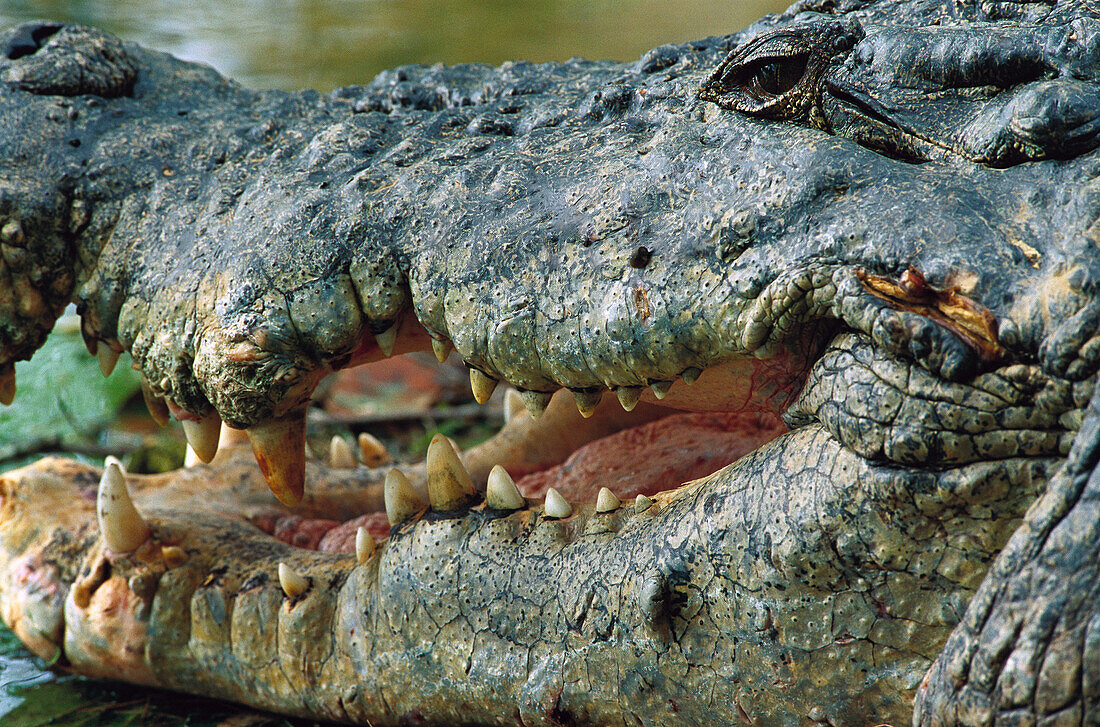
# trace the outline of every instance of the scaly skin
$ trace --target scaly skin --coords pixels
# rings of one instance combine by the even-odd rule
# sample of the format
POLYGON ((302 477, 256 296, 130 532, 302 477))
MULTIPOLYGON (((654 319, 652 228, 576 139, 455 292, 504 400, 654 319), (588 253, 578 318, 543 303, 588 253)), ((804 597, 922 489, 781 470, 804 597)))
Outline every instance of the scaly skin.
MULTIPOLYGON (((190 471, 131 485, 154 536, 133 554, 108 554, 80 493, 99 473, 53 460, 5 477, 0 527, 3 617, 32 648, 79 671, 229 698, 280 711, 381 724, 774 724, 903 722, 916 705, 913 724, 1074 724, 1094 722, 1100 666, 1093 644, 1097 503, 1091 492, 1100 416, 1093 392, 1100 349, 1096 246, 1100 22, 1087 4, 879 2, 843 9, 805 3, 734 36, 653 50, 635 64, 582 63, 399 69, 330 96, 245 91, 213 73, 82 28, 19 28, 0 38, 0 196, 0 367, 31 355, 68 299, 80 303, 88 343, 126 351, 179 416, 218 416, 239 429, 293 420, 316 383, 331 370, 381 356, 375 336, 399 328, 397 352, 448 340, 472 367, 530 392, 570 388, 586 408, 604 391, 664 384, 704 369, 695 390, 676 384, 666 401, 684 408, 782 411, 791 431, 712 476, 657 495, 653 508, 596 515, 588 505, 559 521, 534 504, 509 514, 467 509, 412 517, 367 561, 285 547, 229 513, 233 496, 254 504, 263 485, 255 468, 190 471), (280 560, 311 580, 304 596, 289 598, 274 580, 280 560)), ((345 507, 352 487, 310 467, 311 507, 321 516, 345 507)), ((380 472, 355 480, 377 499, 380 472)), ((269 471, 275 450, 256 448, 269 471)))

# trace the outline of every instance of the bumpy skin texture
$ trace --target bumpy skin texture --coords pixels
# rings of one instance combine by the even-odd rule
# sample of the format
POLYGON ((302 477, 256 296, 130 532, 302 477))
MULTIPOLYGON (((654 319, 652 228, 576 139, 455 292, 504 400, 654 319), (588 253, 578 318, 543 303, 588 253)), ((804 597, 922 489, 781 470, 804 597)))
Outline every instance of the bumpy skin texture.
MULTIPOLYGON (((17 27, 0 38, 0 227, 5 278, 0 293, 0 363, 30 356, 69 297, 80 302, 87 338, 130 351, 154 390, 197 414, 211 407, 234 426, 255 426, 298 408, 320 376, 361 356, 377 334, 412 318, 482 371, 526 390, 590 392, 671 381, 686 371, 760 361, 749 387, 754 405, 783 411, 792 431, 712 476, 659 496, 650 510, 596 514, 586 506, 560 522, 535 505, 510 514, 476 510, 424 515, 398 528, 369 561, 290 549, 225 512, 224 501, 262 486, 255 472, 203 483, 201 471, 132 484, 154 538, 134 555, 108 557, 79 494, 98 474, 70 463, 47 462, 3 479, 3 616, 30 646, 81 671, 220 696, 276 710, 380 724, 870 724, 936 724, 1071 724, 1095 722, 1100 663, 1095 652, 1097 504, 1092 494, 1100 415, 1093 393, 1100 350, 1097 239, 1100 18, 1089 4, 886 2, 800 4, 737 35, 653 50, 637 62, 406 68, 328 96, 247 91, 205 70, 83 28, 17 27), (289 600, 273 580, 280 560, 312 579, 306 595, 289 600), (227 495, 182 507, 198 483, 227 495)), ((326 482, 313 481, 316 514, 331 515, 326 482)))

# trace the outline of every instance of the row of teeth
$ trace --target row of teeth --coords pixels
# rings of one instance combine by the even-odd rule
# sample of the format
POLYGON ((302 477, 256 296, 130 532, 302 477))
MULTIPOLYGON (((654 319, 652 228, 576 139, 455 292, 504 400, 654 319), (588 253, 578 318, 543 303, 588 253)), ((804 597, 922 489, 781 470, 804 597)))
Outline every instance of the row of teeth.
MULTIPOLYGON (((305 412, 303 408, 274 421, 245 429, 264 475, 274 495, 287 506, 293 507, 300 502, 304 488, 305 438, 305 412)), ((212 408, 202 417, 181 421, 189 447, 189 462, 210 462, 217 453, 223 430, 221 418, 212 408)), ((505 416, 510 419, 524 409, 535 419, 540 418, 551 401, 553 392, 521 391, 510 389, 505 400, 505 416)), ((155 391, 143 375, 141 381, 143 397, 152 418, 162 426, 168 423, 171 414, 164 397, 155 391)), ((482 405, 490 399, 499 382, 478 369, 470 367, 470 385, 475 400, 482 405)), ((602 398, 602 392, 597 390, 572 390, 576 407, 583 418, 592 417, 602 398)), ((108 377, 117 365, 121 349, 103 340, 97 340, 96 353, 102 373, 108 377)), ((640 386, 622 386, 614 389, 623 410, 632 411, 637 404, 644 388, 640 386)), ((374 467, 389 460, 388 453, 373 446, 376 441, 367 445, 360 443, 364 463, 374 467)), ((380 348, 387 357, 393 353, 398 326, 374 335, 380 348)), ((335 467, 355 466, 350 451, 344 452, 340 443, 335 443, 329 459, 335 467)), ((445 361, 453 348, 448 341, 432 338, 432 347, 437 359, 445 361)), ((672 381, 656 381, 649 385, 656 400, 664 399, 672 385, 672 381)), ((680 375, 686 384, 694 384, 702 372, 697 368, 688 368, 680 375)))
MULTIPOLYGON (((416 519, 428 509, 438 512, 453 512, 473 507, 482 499, 450 440, 442 434, 436 434, 428 447, 426 462, 429 503, 425 503, 405 475, 398 469, 391 469, 385 479, 384 500, 388 521, 395 527, 416 519)), ((115 457, 107 457, 97 496, 97 519, 104 543, 109 550, 120 554, 133 552, 151 538, 152 531, 132 502, 121 463, 115 457)), ((499 511, 513 511, 526 508, 529 504, 503 466, 495 465, 489 474, 484 499, 485 507, 499 511)), ((554 488, 548 488, 543 505, 543 518, 564 519, 573 516, 573 505, 554 488)), ((281 562, 278 569, 279 581, 287 597, 296 598, 308 590, 310 581, 281 562)), ((362 526, 356 531, 355 548, 357 561, 361 566, 375 553, 375 540, 362 526)), ((599 490, 594 511, 600 514, 614 512, 624 505, 610 489, 604 487, 599 490)), ((644 495, 637 495, 633 508, 635 513, 642 513, 653 507, 655 501, 644 495)), ((161 549, 165 559, 179 561, 186 556, 178 546, 166 546, 161 549)))

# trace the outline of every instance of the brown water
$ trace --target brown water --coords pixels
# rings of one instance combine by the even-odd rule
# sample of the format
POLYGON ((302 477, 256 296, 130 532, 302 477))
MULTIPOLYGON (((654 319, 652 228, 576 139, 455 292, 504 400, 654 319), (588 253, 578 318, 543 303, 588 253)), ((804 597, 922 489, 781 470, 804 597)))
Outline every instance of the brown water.
POLYGON ((653 46, 734 32, 769 12, 783 10, 786 0, 451 0, 97 0, 0 0, 0 27, 38 17, 96 25, 125 38, 192 60, 204 62, 249 86, 264 88, 315 88, 324 92, 337 86, 365 82, 382 69, 406 63, 453 63, 479 61, 496 64, 509 59, 544 61, 580 56, 595 59, 632 60, 653 46))

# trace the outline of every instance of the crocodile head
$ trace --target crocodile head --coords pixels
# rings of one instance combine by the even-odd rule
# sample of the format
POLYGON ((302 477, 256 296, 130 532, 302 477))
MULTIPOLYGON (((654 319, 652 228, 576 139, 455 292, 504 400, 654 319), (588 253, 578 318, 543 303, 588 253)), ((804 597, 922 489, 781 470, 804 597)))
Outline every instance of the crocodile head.
MULTIPOLYGON (((150 52, 85 27, 27 25, 0 36, 0 228, 3 258, 0 345, 5 397, 15 393, 11 362, 32 354, 68 300, 77 301, 88 346, 109 369, 123 350, 141 371, 151 412, 183 419, 196 453, 214 456, 222 423, 247 432, 260 469, 228 451, 215 465, 130 485, 148 522, 127 506, 103 527, 136 537, 100 539, 90 504, 60 514, 99 474, 53 461, 4 480, 5 619, 42 654, 61 646, 73 668, 241 700, 280 711, 383 723, 407 721, 718 723, 900 719, 995 557, 1044 486, 1066 507, 1034 507, 1029 518, 1065 519, 1089 461, 1096 414, 1086 412, 1097 370, 1097 84, 1100 21, 1082 4, 873 3, 836 9, 800 4, 737 35, 652 50, 637 62, 402 68, 330 95, 246 91, 205 68, 150 52), (304 462, 305 409, 312 391, 331 371, 410 351, 454 349, 468 365, 479 400, 506 381, 529 411, 459 467, 441 442, 420 477, 337 473, 304 462), (731 420, 734 439, 771 442, 729 464, 679 479, 638 482, 632 508, 607 495, 594 509, 558 500, 531 506, 490 465, 524 460, 551 439, 557 460, 594 436, 621 431, 622 458, 639 460, 655 449, 630 449, 630 425, 644 422, 657 439, 669 430, 656 405, 731 420), (224 513, 229 498, 255 509, 259 471, 280 500, 315 515, 386 507, 395 530, 381 549, 334 557, 285 546, 224 513), (552 397, 568 388, 587 427, 552 397), (744 414, 783 418, 765 423, 746 436, 744 414), (262 636, 273 618, 281 638, 262 636), (131 639, 116 651, 109 633, 131 639)), ((1021 634, 1019 610, 994 618, 997 592, 1028 593, 1005 564, 983 587, 948 651, 968 655, 932 669, 921 709, 947 724, 977 699, 990 713, 1052 635, 1018 644, 1019 661, 1005 661, 1006 642, 974 657, 984 629, 1021 634)), ((1068 648, 1054 652, 1047 681, 1100 669, 1068 648)), ((1042 688, 1010 706, 1037 714, 1088 705, 1077 691, 1051 709, 1042 688)), ((1025 524, 1001 560, 1015 565, 1046 542, 1025 524)), ((119 495, 119 471, 104 473, 101 498, 119 495)), ((582 478, 594 493, 604 472, 591 466, 582 478)), ((1032 599, 1056 608, 1048 588, 1032 599)))

